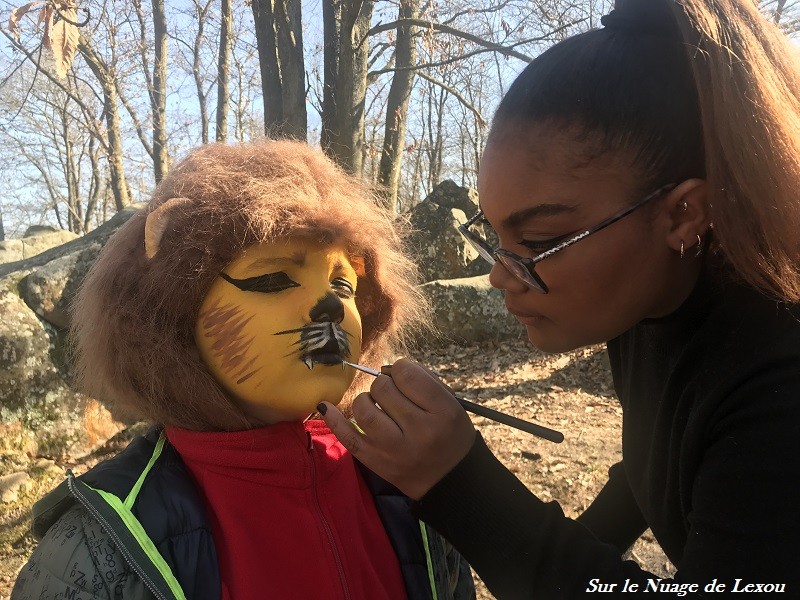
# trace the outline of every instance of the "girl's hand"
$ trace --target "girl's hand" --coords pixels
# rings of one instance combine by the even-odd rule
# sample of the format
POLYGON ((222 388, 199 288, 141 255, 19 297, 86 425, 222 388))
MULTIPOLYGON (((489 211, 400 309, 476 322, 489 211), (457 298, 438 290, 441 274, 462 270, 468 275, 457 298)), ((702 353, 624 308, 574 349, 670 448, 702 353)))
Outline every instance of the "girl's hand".
POLYGON ((419 499, 466 455, 474 442, 476 432, 469 417, 449 390, 437 379, 417 363, 407 359, 401 359, 392 366, 391 377, 383 375, 376 377, 369 392, 358 395, 353 402, 353 415, 363 434, 334 406, 326 402, 321 405, 324 420, 342 443, 359 461, 414 500, 419 499))

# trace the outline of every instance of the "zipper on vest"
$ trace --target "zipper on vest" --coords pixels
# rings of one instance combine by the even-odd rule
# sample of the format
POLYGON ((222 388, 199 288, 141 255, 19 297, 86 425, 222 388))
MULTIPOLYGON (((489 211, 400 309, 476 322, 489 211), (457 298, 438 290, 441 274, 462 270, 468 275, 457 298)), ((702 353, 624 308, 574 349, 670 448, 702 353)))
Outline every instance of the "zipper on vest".
POLYGON ((105 532, 110 536, 130 567, 140 578, 143 583, 153 594, 158 600, 169 600, 158 588, 152 581, 144 568, 140 566, 122 541, 120 537, 107 521, 100 510, 87 498, 78 489, 74 482, 75 478, 72 472, 68 471, 67 476, 68 486, 72 494, 101 525, 105 532))
POLYGON ((311 482, 313 502, 316 511, 328 539, 336 565, 345 599, 350 600, 351 597, 347 585, 344 570, 335 541, 332 529, 324 515, 319 500, 317 485, 317 477, 312 436, 310 432, 306 432, 308 439, 308 449, 311 466, 311 482))

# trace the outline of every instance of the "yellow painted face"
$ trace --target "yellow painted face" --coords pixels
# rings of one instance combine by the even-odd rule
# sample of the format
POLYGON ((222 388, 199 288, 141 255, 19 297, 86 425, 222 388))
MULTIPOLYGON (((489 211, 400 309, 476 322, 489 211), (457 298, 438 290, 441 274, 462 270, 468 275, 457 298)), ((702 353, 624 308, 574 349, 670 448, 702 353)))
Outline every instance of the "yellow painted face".
POLYGON ((302 419, 314 411, 317 404, 324 400, 337 404, 353 380, 355 370, 342 366, 341 359, 358 362, 361 350, 361 320, 355 304, 357 277, 363 270, 363 260, 349 256, 341 246, 321 244, 302 237, 250 246, 227 266, 213 283, 201 306, 195 332, 195 340, 204 361, 218 381, 254 419, 264 424, 302 419))

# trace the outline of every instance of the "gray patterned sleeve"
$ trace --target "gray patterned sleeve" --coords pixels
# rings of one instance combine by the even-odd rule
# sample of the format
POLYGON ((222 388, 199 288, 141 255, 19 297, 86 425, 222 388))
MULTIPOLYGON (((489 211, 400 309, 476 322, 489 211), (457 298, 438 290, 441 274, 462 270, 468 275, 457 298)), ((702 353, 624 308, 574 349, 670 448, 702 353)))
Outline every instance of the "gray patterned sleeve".
POLYGON ((20 572, 11 594, 11 600, 150 600, 154 597, 137 576, 131 571, 117 547, 98 521, 91 516, 80 506, 76 505, 69 510, 51 527, 20 572))

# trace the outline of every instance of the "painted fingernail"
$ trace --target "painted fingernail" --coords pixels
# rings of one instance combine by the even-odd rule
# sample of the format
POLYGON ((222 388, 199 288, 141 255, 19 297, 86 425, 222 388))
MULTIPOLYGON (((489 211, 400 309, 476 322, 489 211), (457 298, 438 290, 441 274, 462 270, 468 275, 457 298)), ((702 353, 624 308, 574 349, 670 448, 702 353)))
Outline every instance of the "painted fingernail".
POLYGON ((327 410, 327 406, 323 403, 321 403, 316 406, 317 411, 323 416, 325 415, 327 410))

